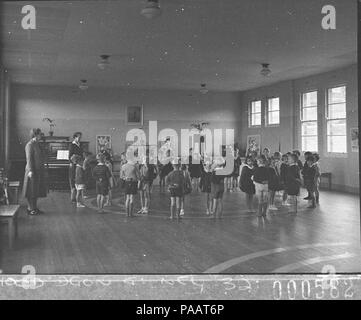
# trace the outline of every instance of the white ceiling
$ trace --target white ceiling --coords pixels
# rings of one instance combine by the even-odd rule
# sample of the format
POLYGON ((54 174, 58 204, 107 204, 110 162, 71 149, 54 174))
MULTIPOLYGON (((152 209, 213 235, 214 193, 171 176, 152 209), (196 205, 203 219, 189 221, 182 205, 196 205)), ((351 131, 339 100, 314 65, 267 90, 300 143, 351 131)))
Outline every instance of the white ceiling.
POLYGON ((161 0, 162 15, 154 20, 148 20, 139 14, 144 4, 143 0, 100 1, 73 1, 3 2, 0 16, 2 31, 2 61, 15 83, 77 86, 81 79, 87 79, 90 86, 187 89, 198 89, 201 83, 206 83, 210 90, 229 91, 244 90, 283 80, 293 79, 334 69, 356 63, 357 19, 357 1, 351 0, 161 0), (26 4, 33 4, 37 11, 37 30, 23 30, 21 26, 21 7, 26 4), (325 31, 321 27, 321 7, 326 4, 333 4, 336 8, 337 29, 325 31), (104 71, 97 69, 100 54, 110 54, 111 67, 104 71), (260 63, 269 62, 272 74, 267 80, 259 74, 261 68, 260 63))

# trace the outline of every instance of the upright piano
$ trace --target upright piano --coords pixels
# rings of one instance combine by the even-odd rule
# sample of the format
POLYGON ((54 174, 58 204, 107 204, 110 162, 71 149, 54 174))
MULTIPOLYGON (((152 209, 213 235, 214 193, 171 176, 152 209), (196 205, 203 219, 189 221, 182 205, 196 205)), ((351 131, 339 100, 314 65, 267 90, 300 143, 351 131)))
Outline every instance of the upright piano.
MULTIPOLYGON (((72 142, 70 141, 69 137, 51 136, 45 136, 41 143, 41 146, 44 152, 45 160, 45 165, 47 169, 47 178, 48 186, 49 190, 70 190, 68 175, 69 167, 69 161, 66 156, 69 146, 72 142)), ((84 152, 89 150, 89 142, 80 142, 84 152)))

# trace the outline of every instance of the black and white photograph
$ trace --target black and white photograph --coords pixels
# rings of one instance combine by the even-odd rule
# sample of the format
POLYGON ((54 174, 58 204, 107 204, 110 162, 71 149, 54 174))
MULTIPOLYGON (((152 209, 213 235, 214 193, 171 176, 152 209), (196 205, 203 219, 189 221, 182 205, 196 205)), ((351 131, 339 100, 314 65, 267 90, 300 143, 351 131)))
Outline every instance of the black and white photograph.
MULTIPOLYGON (((0 1, 0 299, 119 299, 126 300, 231 299, 304 300, 361 299, 361 272, 358 67, 358 31, 360 0, 72 0, 68 1, 0 1)), ((197 314, 195 309, 185 308, 178 316, 197 314)), ((136 315, 148 314, 145 306, 136 315)), ((215 314, 221 315, 223 309, 214 309, 215 314)))

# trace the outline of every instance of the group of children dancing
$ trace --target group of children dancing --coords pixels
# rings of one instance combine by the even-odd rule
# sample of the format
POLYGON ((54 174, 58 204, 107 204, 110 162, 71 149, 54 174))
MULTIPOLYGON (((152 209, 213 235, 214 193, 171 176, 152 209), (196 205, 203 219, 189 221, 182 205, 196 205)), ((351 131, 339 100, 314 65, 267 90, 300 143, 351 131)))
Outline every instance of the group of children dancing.
MULTIPOLYGON (((223 175, 222 171, 226 165, 224 158, 220 157, 211 161, 203 157, 195 161, 190 155, 188 164, 182 164, 180 159, 170 161, 165 164, 151 165, 148 159, 142 163, 127 161, 122 153, 119 184, 125 195, 125 204, 127 216, 133 216, 134 210, 134 198, 139 192, 141 208, 137 214, 148 214, 150 208, 151 194, 154 180, 159 176, 160 191, 168 190, 170 199, 170 219, 180 219, 184 214, 184 204, 185 196, 191 193, 200 191, 206 194, 206 215, 212 215, 216 218, 221 218, 223 213, 223 197, 225 190, 234 191, 239 187, 246 195, 246 204, 249 212, 254 212, 254 196, 258 204, 257 217, 266 217, 268 210, 278 210, 275 204, 275 197, 278 192, 282 192, 282 205, 289 206, 293 204, 297 205, 297 200, 302 184, 307 190, 309 195, 304 199, 309 201, 309 208, 315 208, 319 201, 319 186, 321 173, 318 153, 304 152, 304 164, 300 159, 300 152, 296 150, 283 155, 279 152, 270 153, 269 148, 265 148, 260 156, 255 152, 247 155, 243 164, 237 150, 233 151, 234 159, 234 168, 231 174, 223 175)), ((73 155, 71 159, 74 169, 77 208, 84 207, 83 201, 85 188, 90 175, 95 179, 98 213, 104 213, 104 206, 112 206, 112 190, 117 184, 113 172, 111 156, 103 152, 96 155, 97 165, 90 170, 88 157, 83 161, 79 155, 73 155)))

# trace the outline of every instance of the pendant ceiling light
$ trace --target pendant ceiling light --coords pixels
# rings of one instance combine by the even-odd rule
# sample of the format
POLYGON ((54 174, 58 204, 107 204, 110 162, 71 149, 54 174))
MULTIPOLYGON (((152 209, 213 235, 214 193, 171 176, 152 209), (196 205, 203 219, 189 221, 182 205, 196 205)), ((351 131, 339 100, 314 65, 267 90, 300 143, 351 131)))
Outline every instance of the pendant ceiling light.
POLYGON ((202 83, 201 86, 200 93, 205 94, 206 94, 210 91, 206 88, 206 84, 202 83))
POLYGON ((103 70, 107 68, 110 65, 109 58, 111 56, 107 55, 102 55, 100 56, 101 60, 98 64, 99 69, 103 70))
POLYGON ((80 82, 79 89, 84 91, 88 89, 87 80, 84 79, 80 80, 80 82))
POLYGON ((267 63, 263 63, 262 65, 262 69, 260 73, 262 76, 266 77, 270 75, 271 73, 271 69, 270 71, 269 64, 267 63))
POLYGON ((160 15, 161 14, 161 10, 159 2, 159 0, 147 0, 146 3, 145 7, 141 10, 141 14, 145 17, 149 19, 152 19, 160 15))

